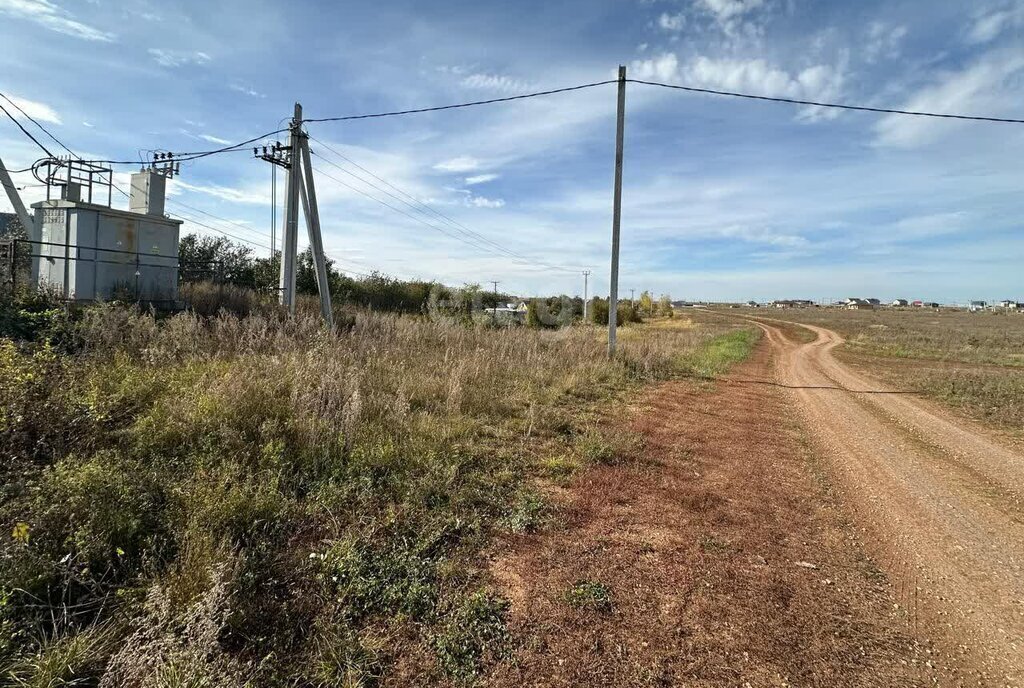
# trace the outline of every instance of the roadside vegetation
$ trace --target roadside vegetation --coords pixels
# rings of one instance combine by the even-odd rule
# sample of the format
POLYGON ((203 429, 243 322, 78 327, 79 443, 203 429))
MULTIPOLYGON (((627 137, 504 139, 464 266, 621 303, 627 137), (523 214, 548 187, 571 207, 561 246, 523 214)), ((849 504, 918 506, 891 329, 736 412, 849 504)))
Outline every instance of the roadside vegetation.
POLYGON ((822 326, 839 332, 847 343, 836 352, 851 363, 881 377, 896 387, 919 392, 1002 429, 1024 435, 1024 314, 1008 312, 988 312, 896 310, 854 311, 827 309, 776 310, 758 315, 822 326))
MULTIPOLYGON (((601 332, 589 326, 503 329, 469 319, 456 309, 432 314, 371 310, 356 299, 338 308, 335 333, 324 331, 312 302, 288 320, 266 298, 240 287, 196 284, 186 292, 196 309, 164 318, 127 304, 68 309, 39 293, 0 304, 0 526, 0 684, 20 686, 350 686, 469 683, 488 665, 507 657, 506 601, 491 591, 479 555, 495 534, 542 529, 553 517, 539 481, 616 459, 635 440, 602 429, 609 402, 657 379, 718 373, 752 346, 751 334, 731 324, 699 325, 683 320, 625 327, 620 356, 608 361, 601 332)), ((411 287, 387 282, 396 295, 411 287)))

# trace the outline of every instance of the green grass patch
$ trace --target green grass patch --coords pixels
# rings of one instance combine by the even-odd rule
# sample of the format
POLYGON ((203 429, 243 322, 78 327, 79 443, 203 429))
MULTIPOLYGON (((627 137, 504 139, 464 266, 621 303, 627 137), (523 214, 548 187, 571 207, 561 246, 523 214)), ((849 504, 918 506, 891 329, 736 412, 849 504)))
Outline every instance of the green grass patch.
POLYGON ((726 372, 734 365, 747 359, 760 338, 760 331, 752 329, 733 330, 717 337, 699 347, 695 351, 686 353, 680 357, 679 366, 687 375, 708 379, 712 379, 726 372))
POLYGON ((593 610, 604 613, 611 612, 613 604, 611 591, 606 585, 600 582, 587 580, 579 580, 566 592, 566 600, 569 605, 576 608, 593 610))

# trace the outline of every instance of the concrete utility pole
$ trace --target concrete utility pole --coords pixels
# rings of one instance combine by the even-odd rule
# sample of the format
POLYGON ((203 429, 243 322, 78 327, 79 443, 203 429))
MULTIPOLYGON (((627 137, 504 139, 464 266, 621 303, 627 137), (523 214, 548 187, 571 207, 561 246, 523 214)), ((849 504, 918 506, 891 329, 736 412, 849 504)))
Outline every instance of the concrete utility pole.
POLYGON ((17 189, 14 185, 1 158, 0 160, 0 184, 2 184, 6 192, 8 198, 15 211, 24 230, 30 237, 35 238, 33 230, 34 222, 30 215, 29 215, 17 189))
MULTIPOLYGON (((277 143, 262 148, 262 155, 258 147, 254 148, 254 155, 274 165, 283 167, 287 170, 285 212, 281 251, 280 282, 280 303, 288 308, 290 315, 295 314, 296 294, 298 228, 299 202, 301 202, 306 223, 310 249, 314 265, 322 315, 329 328, 334 326, 326 259, 323 247, 319 213, 307 134, 302 129, 302 106, 296 102, 290 130, 288 147, 277 143)), ((276 209, 276 174, 272 179, 272 188, 275 198, 273 205, 276 209)), ((272 257, 276 247, 272 229, 271 252, 272 257)), ((272 220, 277 211, 272 210, 272 220)))
POLYGON ((631 308, 635 307, 635 289, 631 288, 630 290, 631 294, 630 303, 631 308))
POLYGON ((290 129, 289 139, 290 161, 286 181, 286 204, 282 240, 282 254, 279 285, 280 291, 280 303, 286 307, 292 316, 295 312, 295 305, 297 246, 297 232, 300 195, 301 174, 299 169, 302 114, 302 105, 296 102, 290 129))
POLYGON ((302 165, 305 176, 304 182, 300 177, 302 203, 306 220, 308 237, 317 277, 317 283, 321 304, 322 315, 329 329, 333 327, 333 316, 326 261, 322 241, 322 236, 307 134, 301 134, 302 165))
POLYGON ((497 309, 498 305, 498 292, 497 287, 500 282, 498 281, 492 280, 494 299, 494 304, 492 312, 492 319, 496 320, 497 309))
POLYGON ((588 279, 591 272, 590 270, 586 270, 582 272, 584 279, 584 285, 583 308, 583 320, 585 324, 587 322, 588 310, 588 279))
POLYGON ((612 236, 608 325, 608 357, 614 356, 616 349, 616 337, 617 315, 619 259, 622 183, 625 107, 626 69, 625 65, 620 65, 618 73, 617 117, 613 207, 612 236))

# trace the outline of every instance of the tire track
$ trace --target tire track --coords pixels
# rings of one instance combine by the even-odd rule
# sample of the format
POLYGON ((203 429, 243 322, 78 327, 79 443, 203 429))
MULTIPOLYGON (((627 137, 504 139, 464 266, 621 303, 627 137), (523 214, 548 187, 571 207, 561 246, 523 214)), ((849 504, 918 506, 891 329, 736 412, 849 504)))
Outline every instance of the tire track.
POLYGON ((908 622, 915 623, 919 615, 928 629, 945 637, 947 651, 965 651, 982 684, 1022 686, 1024 674, 1024 527, 1016 516, 1024 477, 1024 458, 965 422, 958 422, 915 397, 894 393, 848 370, 830 352, 843 341, 834 331, 805 325, 818 336, 809 344, 792 343, 778 328, 759 321, 777 355, 776 380, 789 388, 811 434, 839 477, 851 503, 876 539, 879 557, 896 586, 899 603, 908 609, 908 622))

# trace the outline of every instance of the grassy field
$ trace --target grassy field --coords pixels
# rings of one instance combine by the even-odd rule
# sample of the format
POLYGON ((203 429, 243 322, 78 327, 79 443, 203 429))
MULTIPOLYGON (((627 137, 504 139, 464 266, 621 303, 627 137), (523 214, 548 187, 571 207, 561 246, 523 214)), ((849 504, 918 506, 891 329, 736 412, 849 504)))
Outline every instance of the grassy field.
POLYGON ((848 361, 904 389, 915 390, 1005 430, 1024 435, 1024 315, 1018 313, 902 310, 853 311, 829 309, 753 311, 757 315, 822 326, 838 332, 848 341, 837 353, 848 361))
POLYGON ((710 376, 747 355, 757 337, 742 326, 685 322, 623 328, 621 355, 609 362, 600 332, 588 327, 500 330, 420 317, 354 312, 338 314, 345 327, 327 334, 312 314, 285 321, 272 311, 204 318, 187 313, 160 320, 129 309, 103 305, 72 319, 56 310, 21 315, 0 341, 0 519, 6 531, 0 550, 0 684, 23 686, 342 686, 466 683, 506 655, 505 601, 493 593, 481 571, 480 552, 497 533, 538 529, 551 518, 542 485, 591 463, 611 461, 636 440, 603 430, 611 404, 652 381, 679 375, 710 376))

